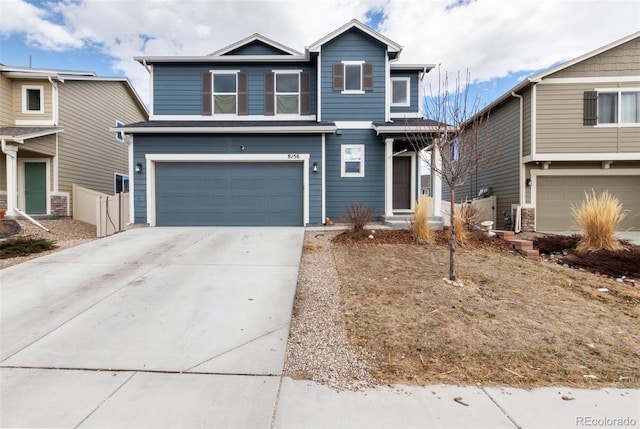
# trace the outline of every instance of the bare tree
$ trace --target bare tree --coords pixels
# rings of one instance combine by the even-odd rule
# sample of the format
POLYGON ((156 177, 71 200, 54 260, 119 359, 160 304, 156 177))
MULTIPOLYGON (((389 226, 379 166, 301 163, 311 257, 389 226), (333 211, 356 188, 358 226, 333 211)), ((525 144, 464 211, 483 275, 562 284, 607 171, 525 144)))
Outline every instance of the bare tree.
POLYGON ((463 83, 459 71, 454 85, 450 87, 447 72, 443 77, 438 69, 438 88, 435 95, 432 88, 431 95, 426 101, 426 114, 429 119, 427 126, 407 127, 407 136, 422 159, 449 189, 450 213, 450 222, 449 251, 450 256, 449 279, 456 282, 456 263, 455 190, 474 174, 494 164, 497 160, 497 146, 488 144, 488 128, 489 110, 479 112, 479 99, 469 100, 469 92, 470 74, 467 72, 463 83))

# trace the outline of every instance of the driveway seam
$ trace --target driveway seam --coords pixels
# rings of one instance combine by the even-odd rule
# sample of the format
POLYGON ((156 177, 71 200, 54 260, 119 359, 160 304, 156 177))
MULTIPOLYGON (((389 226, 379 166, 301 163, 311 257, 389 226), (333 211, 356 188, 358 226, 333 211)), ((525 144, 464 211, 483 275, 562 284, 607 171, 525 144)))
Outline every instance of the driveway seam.
POLYGON ((481 387, 482 392, 486 395, 505 416, 508 420, 512 422, 514 426, 518 429, 522 428, 509 414, 493 397, 490 393, 486 391, 484 387, 481 387))
POLYGON ((126 384, 138 373, 136 372, 135 372, 129 377, 121 384, 110 394, 105 398, 81 421, 76 425, 75 424, 74 429, 79 427, 80 426, 89 418, 107 401, 112 397, 126 384))

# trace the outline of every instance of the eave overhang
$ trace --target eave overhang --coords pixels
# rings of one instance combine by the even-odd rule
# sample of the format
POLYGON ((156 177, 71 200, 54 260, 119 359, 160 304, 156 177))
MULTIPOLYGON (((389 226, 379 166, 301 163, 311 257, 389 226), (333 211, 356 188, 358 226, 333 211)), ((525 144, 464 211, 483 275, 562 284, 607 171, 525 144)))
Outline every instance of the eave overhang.
POLYGON ((25 140, 36 138, 59 133, 65 130, 61 127, 49 127, 45 128, 41 127, 2 127, 0 130, 0 139, 9 142, 24 143, 25 140))

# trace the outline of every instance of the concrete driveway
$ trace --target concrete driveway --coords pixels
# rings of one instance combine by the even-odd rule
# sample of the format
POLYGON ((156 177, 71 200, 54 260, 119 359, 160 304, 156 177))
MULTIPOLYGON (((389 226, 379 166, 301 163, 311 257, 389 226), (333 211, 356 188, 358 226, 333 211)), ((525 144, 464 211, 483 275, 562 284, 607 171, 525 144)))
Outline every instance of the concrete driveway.
POLYGON ((83 427, 198 426, 269 427, 280 382, 304 235, 304 228, 210 228, 138 228, 1 270, 0 356, 1 366, 0 427, 14 426, 83 427))

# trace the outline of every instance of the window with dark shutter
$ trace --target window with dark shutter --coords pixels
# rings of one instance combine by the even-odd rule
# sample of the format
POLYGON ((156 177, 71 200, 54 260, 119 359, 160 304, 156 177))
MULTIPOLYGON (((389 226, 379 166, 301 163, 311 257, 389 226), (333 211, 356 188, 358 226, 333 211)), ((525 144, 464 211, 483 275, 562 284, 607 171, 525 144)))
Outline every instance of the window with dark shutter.
POLYGON ((275 109, 274 96, 275 86, 274 81, 275 75, 273 72, 265 73, 264 88, 264 114, 267 116, 271 116, 275 115, 275 109))
POLYGON ((362 91, 373 91, 373 64, 369 63, 362 63, 362 91))
POLYGON ((300 76, 300 115, 310 115, 310 73, 306 72, 302 72, 300 76))
POLYGON ((248 115, 248 78, 246 73, 238 73, 238 115, 248 115))
POLYGON ((344 91, 344 64, 333 64, 333 91, 344 91))
POLYGON ((590 126, 597 125, 597 103, 598 95, 597 91, 585 91, 584 94, 583 124, 585 126, 590 126))
POLYGON ((202 74, 202 82, 201 89, 202 87, 201 100, 201 114, 208 116, 212 115, 212 75, 209 71, 202 74))

